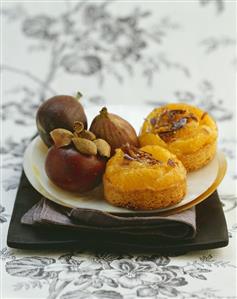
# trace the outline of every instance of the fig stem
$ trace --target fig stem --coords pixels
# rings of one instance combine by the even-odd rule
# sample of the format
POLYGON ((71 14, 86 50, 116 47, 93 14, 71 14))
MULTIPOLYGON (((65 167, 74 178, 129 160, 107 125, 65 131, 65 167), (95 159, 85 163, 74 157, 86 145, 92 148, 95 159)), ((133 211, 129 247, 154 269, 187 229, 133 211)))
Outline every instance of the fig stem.
POLYGON ((79 99, 83 96, 81 92, 77 91, 76 98, 77 100, 81 100, 79 99))
POLYGON ((103 116, 108 117, 108 111, 106 107, 103 107, 100 112, 100 115, 103 116))

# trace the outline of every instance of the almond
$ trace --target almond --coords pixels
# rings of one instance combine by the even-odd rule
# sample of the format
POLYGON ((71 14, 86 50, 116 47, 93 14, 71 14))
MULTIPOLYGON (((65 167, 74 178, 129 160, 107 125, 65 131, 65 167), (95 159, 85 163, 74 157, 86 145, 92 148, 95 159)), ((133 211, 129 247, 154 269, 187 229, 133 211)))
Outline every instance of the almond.
POLYGON ((93 141, 97 148, 98 152, 101 156, 109 158, 111 153, 111 148, 110 146, 105 140, 101 139, 97 139, 93 141))
POLYGON ((79 121, 75 121, 74 123, 74 127, 72 128, 74 128, 74 132, 77 134, 80 134, 84 129, 84 124, 83 123, 79 121))
POLYGON ((72 139, 74 136, 72 132, 68 130, 61 128, 57 128, 59 129, 54 129, 54 130, 50 132, 50 135, 53 140, 56 147, 61 147, 66 146, 70 144, 72 139))
POLYGON ((92 141, 96 139, 96 138, 95 134, 87 130, 83 130, 82 132, 78 134, 78 137, 81 137, 92 141))
POLYGON ((90 155, 96 155, 97 153, 97 149, 96 144, 92 141, 84 138, 78 137, 74 138, 72 138, 73 143, 76 148, 80 153, 90 155))

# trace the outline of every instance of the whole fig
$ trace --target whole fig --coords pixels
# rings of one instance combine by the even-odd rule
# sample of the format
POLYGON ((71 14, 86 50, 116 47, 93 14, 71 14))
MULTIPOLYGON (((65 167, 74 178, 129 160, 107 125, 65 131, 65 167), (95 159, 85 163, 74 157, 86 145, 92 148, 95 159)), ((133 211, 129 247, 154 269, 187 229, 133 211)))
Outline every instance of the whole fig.
POLYGON ((50 133, 53 129, 60 128, 65 129, 73 132, 74 121, 79 121, 83 123, 85 128, 87 128, 87 119, 83 108, 81 104, 77 98, 71 96, 65 95, 59 95, 51 98, 42 103, 37 112, 36 119, 36 123, 38 131, 42 139, 49 148, 53 143, 50 133))
POLYGON ((105 106, 100 112, 100 114, 95 117, 92 122, 90 127, 90 131, 94 133, 97 138, 103 139, 108 142, 111 147, 112 154, 114 153, 116 148, 120 148, 123 145, 127 143, 134 146, 139 146, 138 138, 135 130, 129 122, 117 115, 108 112, 105 106))

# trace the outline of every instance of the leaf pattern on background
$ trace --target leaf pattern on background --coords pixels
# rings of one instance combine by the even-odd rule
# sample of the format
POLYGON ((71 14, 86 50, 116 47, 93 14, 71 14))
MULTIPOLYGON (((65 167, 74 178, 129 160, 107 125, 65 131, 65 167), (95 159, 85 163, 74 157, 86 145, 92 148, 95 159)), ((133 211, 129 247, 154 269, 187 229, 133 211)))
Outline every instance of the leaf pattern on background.
POLYGON ((209 4, 213 4, 217 7, 216 8, 217 13, 220 13, 224 11, 225 6, 224 4, 225 0, 199 0, 201 5, 204 6, 205 6, 209 4))
MULTIPOLYGON (((209 80, 204 79, 199 84, 196 91, 186 90, 175 90, 174 95, 176 101, 193 105, 197 106, 204 110, 209 112, 216 120, 221 122, 225 121, 229 121, 233 119, 234 115, 231 108, 226 108, 223 100, 217 98, 213 85, 209 80)), ((161 106, 167 104, 166 102, 147 101, 146 104, 153 106, 161 106)))
POLYGON ((233 238, 234 234, 235 235, 237 231, 237 223, 234 223, 231 227, 228 232, 229 234, 229 238, 233 238))
POLYGON ((29 143, 30 142, 30 138, 22 138, 20 142, 17 142, 13 141, 12 137, 8 137, 5 141, 3 145, 0 149, 0 154, 1 154, 3 158, 3 162, 1 166, 0 166, 4 172, 6 170, 11 170, 11 175, 9 175, 3 179, 3 183, 2 185, 5 191, 8 191, 15 190, 18 186, 22 169, 22 160, 25 149, 29 143))
POLYGON ((201 46, 203 46, 205 50, 206 53, 209 54, 221 48, 222 47, 236 46, 236 39, 225 36, 221 37, 218 38, 216 37, 211 37, 204 39, 200 42, 201 46))
MULTIPOLYGON (((128 258, 126 255, 112 256, 108 254, 88 256, 88 253, 80 251, 65 254, 60 256, 56 259, 46 257, 32 256, 23 257, 19 259, 9 256, 10 260, 6 262, 5 266, 6 272, 10 275, 20 277, 25 279, 15 285, 15 290, 35 288, 42 288, 42 285, 48 284, 49 292, 48 299, 58 298, 63 299, 85 298, 98 299, 119 299, 124 298, 121 292, 122 288, 127 291, 129 296, 148 297, 161 298, 169 298, 184 295, 180 288, 188 284, 187 278, 202 280, 207 280, 208 275, 215 268, 235 267, 227 261, 215 260, 211 255, 203 256, 199 259, 181 266, 171 264, 171 258, 169 257, 154 255, 150 256, 146 255, 140 255, 128 258)), ((192 293, 184 292, 186 299, 192 293)), ((194 298, 203 298, 200 292, 200 296, 194 298)))
MULTIPOLYGON (((3 10, 2 14, 10 22, 17 22, 25 37, 32 43, 34 51, 46 51, 50 56, 49 68, 46 76, 42 79, 28 70, 19 69, 15 66, 1 65, 1 71, 11 75, 17 76, 17 85, 6 92, 10 100, 3 103, 1 112, 1 116, 4 121, 13 121, 16 126, 35 128, 35 113, 40 103, 48 97, 57 94, 51 86, 58 72, 63 70, 67 73, 87 77, 98 76, 99 83, 103 84, 105 73, 122 83, 124 79, 124 72, 132 76, 134 72, 134 64, 139 67, 142 75, 151 83, 154 74, 164 68, 175 69, 181 72, 186 76, 190 75, 188 69, 180 63, 172 61, 162 53, 162 44, 170 33, 179 30, 179 24, 172 21, 166 16, 148 28, 145 24, 147 19, 151 18, 152 12, 136 6, 122 16, 113 13, 108 9, 112 2, 102 1, 97 3, 84 3, 80 6, 76 6, 68 13, 53 17, 46 13, 42 14, 30 15, 23 5, 19 5, 19 17, 15 18, 16 6, 3 10), (154 44, 161 48, 161 53, 147 54, 146 50, 154 44)), ((3 169, 12 169, 15 173, 3 181, 5 191, 15 190, 18 185, 24 149, 29 142, 29 137, 16 142, 10 137, 4 141, 4 145, 0 150, 4 157, 3 169)), ((100 95, 88 97, 88 103, 105 104, 104 98, 100 95)), ((32 51, 31 45, 28 52, 32 51)))
POLYGON ((226 194, 228 195, 221 195, 221 200, 223 207, 224 211, 227 212, 231 211, 237 207, 237 196, 235 195, 230 195, 226 194))
MULTIPOLYGON (((106 77, 110 77, 122 87, 126 76, 133 78, 138 73, 150 87, 160 88, 154 84, 154 75, 160 76, 166 72, 173 72, 186 81, 188 86, 193 74, 189 66, 173 59, 167 52, 165 45, 175 34, 187 29, 187 24, 180 24, 175 21, 175 17, 154 18, 155 12, 139 5, 124 13, 110 11, 113 1, 96 2, 82 1, 75 4, 66 0, 64 10, 61 15, 54 15, 48 12, 32 14, 27 10, 27 6, 19 3, 3 8, 1 13, 9 26, 15 26, 22 34, 28 45, 28 53, 40 58, 41 53, 46 53, 48 57, 46 75, 34 74, 32 68, 21 69, 16 65, 1 65, 1 74, 7 75, 14 84, 6 93, 8 100, 3 103, 1 114, 4 123, 11 122, 15 128, 28 128, 34 135, 35 125, 35 113, 38 106, 43 100, 57 94, 54 84, 58 76, 64 75, 89 80, 96 77, 99 88, 98 95, 93 89, 87 97, 89 104, 106 105, 106 95, 103 90, 106 77), (153 44, 158 53, 148 53, 153 44)), ((202 256, 198 259, 188 256, 189 263, 179 258, 154 255, 136 255, 96 254, 81 251, 77 252, 68 252, 53 258, 42 256, 32 256, 27 252, 23 253, 3 247, 0 251, 0 255, 7 279, 17 279, 17 283, 11 282, 17 297, 21 292, 31 297, 31 291, 47 294, 47 299, 123 299, 145 298, 160 299, 177 298, 188 299, 192 298, 205 299, 235 298, 220 296, 220 287, 191 289, 198 283, 207 285, 212 276, 226 269, 236 267, 226 260, 216 260, 210 255, 202 256)), ((210 78, 203 78, 195 88, 179 89, 174 92, 174 99, 200 106, 212 113, 215 118, 222 122, 232 122, 234 117, 232 107, 225 107, 224 102, 219 96, 210 78)), ((1 156, 4 160, 3 169, 8 176, 3 182, 5 191, 15 190, 18 185, 22 162, 22 155, 29 139, 24 137, 20 142, 11 137, 1 146, 1 156)), ((214 33, 201 38, 196 44, 201 53, 212 58, 235 46, 236 40, 228 34, 220 36, 214 33)), ((200 11, 211 12, 219 21, 225 12, 226 0, 196 0, 200 5, 200 11)), ((221 146, 232 163, 236 159, 235 146, 237 141, 229 140, 221 140, 221 146)), ((232 211, 236 206, 236 195, 224 194, 221 199, 226 213, 232 211)), ((0 222, 5 229, 7 225, 9 207, 5 202, 0 208, 0 222)), ((237 226, 235 222, 229 229, 230 238, 236 238, 237 226)), ((152 105, 163 105, 167 103, 161 99, 156 102, 146 102, 152 105)), ((237 179, 235 173, 232 180, 237 179)))
POLYGON ((6 263, 6 271, 11 275, 21 277, 29 277, 35 279, 42 279, 46 278, 50 276, 50 272, 47 271, 47 266, 51 264, 55 263, 55 260, 51 258, 44 257, 25 257, 23 258, 14 260, 6 263))
POLYGON ((195 105, 206 111, 207 111, 218 121, 228 121, 232 119, 233 119, 233 113, 230 108, 226 108, 224 104, 224 101, 216 98, 215 91, 212 83, 208 80, 204 79, 205 80, 201 81, 197 89, 198 90, 194 92, 192 91, 176 91, 174 95, 177 99, 178 101, 190 104, 195 105))
POLYGON ((101 71, 102 67, 102 63, 100 59, 96 56, 91 55, 87 55, 81 56, 76 53, 69 55, 65 55, 62 59, 61 63, 67 72, 74 74, 78 73, 85 76, 93 75, 94 74, 101 71))
POLYGON ((1 224, 7 221, 7 219, 9 215, 8 216, 5 212, 5 207, 3 207, 0 203, 0 224, 1 224))
MULTIPOLYGON (((122 83, 124 79, 124 72, 133 75, 136 63, 136 71, 140 68, 141 75, 151 84, 154 74, 164 69, 174 69, 180 72, 185 76, 190 76, 190 72, 185 66, 178 62, 173 61, 162 53, 163 42, 166 40, 168 35, 174 31, 179 29, 179 25, 172 21, 167 17, 162 18, 159 22, 148 28, 145 24, 147 19, 151 18, 152 14, 150 11, 143 10, 139 7, 136 7, 125 15, 119 16, 110 12, 109 7, 113 2, 102 2, 98 3, 85 3, 80 7, 71 11, 70 13, 60 15, 54 18, 46 14, 42 14, 31 16, 25 12, 20 19, 22 33, 34 43, 34 51, 45 51, 49 52, 50 60, 48 73, 43 80, 26 70, 22 70, 18 69, 14 66, 2 65, 1 70, 16 73, 22 76, 26 77, 36 85, 36 90, 29 89, 29 85, 17 86, 14 90, 8 92, 14 92, 18 87, 22 100, 20 101, 14 100, 3 105, 2 117, 5 119, 15 118, 11 111, 17 111, 18 117, 14 122, 20 125, 25 125, 34 119, 34 115, 36 108, 41 101, 45 99, 48 92, 55 93, 50 86, 56 77, 57 72, 63 69, 66 73, 79 75, 88 77, 96 75, 100 84, 104 82, 104 76, 107 74, 122 83), (154 45, 161 49, 160 53, 148 54, 146 50, 154 45), (35 45, 36 40, 39 45, 35 45)), ((11 9, 5 9, 2 14, 7 18, 11 13, 11 9)))

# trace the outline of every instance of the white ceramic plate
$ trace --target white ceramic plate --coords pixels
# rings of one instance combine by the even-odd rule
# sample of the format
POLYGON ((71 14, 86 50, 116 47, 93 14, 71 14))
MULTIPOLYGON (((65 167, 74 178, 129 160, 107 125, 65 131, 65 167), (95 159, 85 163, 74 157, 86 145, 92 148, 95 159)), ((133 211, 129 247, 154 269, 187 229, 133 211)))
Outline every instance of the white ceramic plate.
MULTIPOLYGON (((77 208, 83 208, 100 210, 112 213, 137 213, 141 212, 150 213, 152 211, 134 211, 127 209, 113 206, 104 200, 103 195, 103 189, 102 185, 85 194, 77 194, 66 191, 58 187, 49 180, 46 174, 44 166, 48 148, 43 143, 39 137, 36 137, 29 145, 26 150, 24 157, 24 161, 23 165, 26 176, 34 188, 45 197, 57 203, 68 207, 77 208)), ((224 156, 222 153, 218 152, 214 159, 206 166, 199 170, 188 174, 187 179, 187 194, 181 202, 168 208, 156 210, 159 212, 180 211, 198 203, 210 195, 220 183, 224 176, 226 168, 226 164, 224 156)), ((108 106, 109 111, 116 113, 127 119, 136 129, 139 129, 143 119, 150 112, 150 107, 144 106, 140 107, 118 106, 108 106)), ((88 108, 86 112, 90 121, 94 115, 98 113, 99 109, 98 107, 88 108)))

